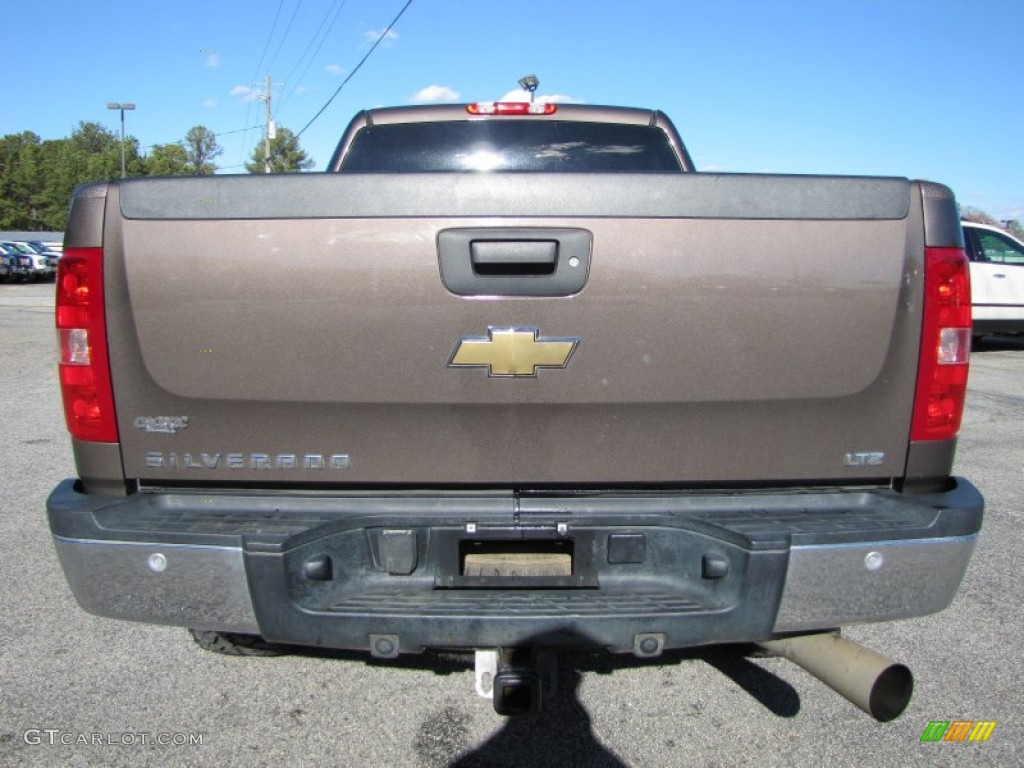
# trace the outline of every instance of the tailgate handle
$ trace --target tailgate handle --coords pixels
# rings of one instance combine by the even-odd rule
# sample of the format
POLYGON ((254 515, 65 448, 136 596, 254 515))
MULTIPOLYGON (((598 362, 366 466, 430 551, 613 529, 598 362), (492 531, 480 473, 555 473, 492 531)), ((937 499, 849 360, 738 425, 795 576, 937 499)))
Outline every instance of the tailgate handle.
POLYGON ((576 228, 523 227, 519 228, 458 228, 438 232, 437 245, 442 282, 449 291, 462 296, 568 296, 581 292, 588 278, 593 238, 590 231, 576 228))
POLYGON ((470 256, 474 274, 486 276, 540 276, 554 274, 558 250, 558 242, 553 240, 531 241, 503 241, 474 240, 470 242, 470 256))

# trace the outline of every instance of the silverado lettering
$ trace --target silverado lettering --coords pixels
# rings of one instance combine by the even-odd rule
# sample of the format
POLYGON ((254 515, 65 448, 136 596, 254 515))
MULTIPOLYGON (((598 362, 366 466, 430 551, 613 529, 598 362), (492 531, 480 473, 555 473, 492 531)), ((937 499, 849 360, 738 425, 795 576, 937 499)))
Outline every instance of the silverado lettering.
POLYGON ((382 659, 440 649, 475 654, 478 691, 505 715, 537 709, 543 683, 534 661, 553 649, 601 648, 651 659, 669 650, 718 643, 753 644, 795 660, 880 721, 900 715, 913 689, 909 669, 840 638, 843 625, 910 619, 944 610, 956 594, 983 521, 982 495, 952 470, 965 394, 972 327, 968 268, 955 197, 941 184, 902 178, 698 173, 673 124, 659 111, 563 104, 485 104, 372 109, 353 118, 326 173, 126 179, 83 186, 73 197, 57 283, 60 382, 79 476, 60 483, 46 503, 52 535, 71 588, 82 607, 100 616, 189 627, 200 646, 232 654, 312 644, 366 652, 382 659), (297 453, 294 446, 346 446, 347 453, 297 453))
MULTIPOLYGON (((260 470, 269 469, 285 470, 292 469, 317 470, 329 469, 336 470, 348 470, 350 465, 349 457, 344 454, 307 454, 303 455, 291 454, 279 454, 273 455, 262 453, 243 454, 239 453, 228 453, 223 455, 224 466, 229 469, 243 469, 247 467, 260 470)), ((146 452, 145 461, 147 467, 157 469, 195 468, 216 469, 221 465, 222 453, 199 453, 197 461, 193 453, 187 452, 179 454, 172 452, 146 452)))

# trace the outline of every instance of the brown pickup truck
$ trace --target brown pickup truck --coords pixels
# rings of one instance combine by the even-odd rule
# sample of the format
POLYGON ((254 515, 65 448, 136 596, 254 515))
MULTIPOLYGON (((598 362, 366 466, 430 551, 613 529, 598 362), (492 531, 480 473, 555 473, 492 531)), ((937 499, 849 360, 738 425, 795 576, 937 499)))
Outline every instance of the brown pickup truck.
POLYGON ((879 720, 899 715, 913 686, 908 669, 838 637, 841 625, 909 618, 942 610, 955 596, 981 525, 983 500, 971 483, 950 474, 966 387, 971 326, 968 269, 954 197, 945 186, 902 178, 698 174, 671 122, 658 111, 546 104, 477 105, 366 110, 352 120, 326 173, 126 180, 85 186, 73 198, 57 289, 60 378, 79 477, 60 482, 47 504, 56 550, 81 607, 102 616, 189 627, 203 647, 239 654, 296 645, 362 650, 382 659, 436 648, 476 652, 478 689, 506 714, 536 709, 542 688, 529 651, 592 647, 653 658, 670 649, 717 643, 755 643, 799 661, 879 720))

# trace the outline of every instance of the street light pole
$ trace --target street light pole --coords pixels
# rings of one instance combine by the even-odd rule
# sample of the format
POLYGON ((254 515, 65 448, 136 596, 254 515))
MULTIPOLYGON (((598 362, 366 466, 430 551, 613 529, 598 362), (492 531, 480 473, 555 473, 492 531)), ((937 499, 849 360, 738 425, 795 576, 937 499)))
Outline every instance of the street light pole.
POLYGON ((530 74, 519 79, 518 83, 522 89, 526 90, 530 95, 530 104, 534 103, 535 92, 539 86, 539 80, 535 74, 530 74))
POLYGON ((107 102, 107 108, 120 110, 121 128, 121 178, 126 178, 125 151, 125 110, 135 110, 135 103, 125 103, 107 102))

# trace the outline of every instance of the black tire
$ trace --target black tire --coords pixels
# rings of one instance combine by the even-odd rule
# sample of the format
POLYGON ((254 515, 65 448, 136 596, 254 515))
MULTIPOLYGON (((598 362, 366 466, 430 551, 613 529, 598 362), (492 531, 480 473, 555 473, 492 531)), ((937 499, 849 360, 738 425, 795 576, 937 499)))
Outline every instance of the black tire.
POLYGON ((287 650, 282 646, 268 642, 258 635, 189 629, 190 634, 195 642, 202 650, 229 656, 249 656, 268 657, 286 654, 287 650))

